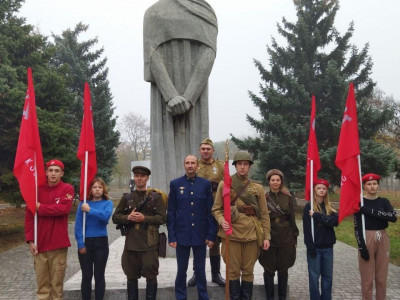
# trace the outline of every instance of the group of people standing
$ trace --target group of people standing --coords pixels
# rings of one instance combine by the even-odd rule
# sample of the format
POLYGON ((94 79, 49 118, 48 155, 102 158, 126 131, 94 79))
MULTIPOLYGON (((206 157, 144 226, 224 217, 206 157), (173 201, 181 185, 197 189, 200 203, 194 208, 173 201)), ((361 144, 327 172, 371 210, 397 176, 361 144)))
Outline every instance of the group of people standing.
MULTIPOLYGON (((390 241, 385 229, 388 227, 388 222, 397 222, 397 215, 389 200, 378 196, 380 176, 372 173, 362 176, 364 195, 360 211, 354 214, 355 235, 359 251, 358 257, 361 280, 361 287, 362 299, 371 300, 373 295, 373 286, 375 281, 376 299, 386 299, 386 285, 390 253, 390 241), (365 219, 365 236, 363 232, 362 215, 365 219)), ((308 266, 310 299, 332 299, 333 260, 333 246, 337 240, 333 228, 338 225, 338 213, 332 206, 328 194, 329 182, 323 179, 319 179, 314 182, 313 210, 311 210, 311 203, 307 203, 304 208, 303 217, 304 242, 307 248, 307 258, 308 266), (310 229, 313 222, 314 232, 310 229)))
MULTIPOLYGON (((230 299, 252 299, 254 268, 257 259, 264 269, 264 282, 266 299, 274 299, 274 277, 277 272, 279 299, 287 299, 288 269, 294 265, 299 231, 296 225, 293 198, 284 185, 284 175, 280 170, 272 169, 265 174, 270 189, 266 194, 261 185, 249 180, 249 172, 253 161, 247 151, 237 151, 232 162, 237 171, 231 178, 230 204, 231 224, 224 218, 223 184, 223 163, 213 157, 214 145, 210 139, 204 139, 200 146, 200 159, 193 155, 186 156, 184 160, 185 175, 170 182, 169 196, 159 190, 147 187, 151 171, 143 166, 133 167, 135 190, 123 195, 113 215, 113 205, 109 199, 106 184, 101 178, 95 178, 90 184, 87 202, 78 204, 75 226, 75 236, 78 247, 78 257, 82 271, 81 294, 83 299, 91 299, 93 275, 95 279, 95 299, 103 299, 105 291, 105 269, 109 253, 107 225, 111 216, 125 237, 125 244, 121 260, 122 268, 127 278, 127 291, 129 300, 139 299, 138 278, 146 277, 146 300, 156 299, 161 236, 159 226, 167 223, 169 246, 176 249, 177 269, 175 284, 176 299, 187 299, 187 286, 197 285, 198 299, 208 299, 206 276, 205 270, 207 246, 209 250, 212 282, 225 287, 225 281, 220 272, 221 253, 224 260, 229 259, 229 285, 230 299), (194 276, 186 283, 189 258, 192 249, 194 276)), ((37 299, 63 299, 63 282, 66 268, 67 250, 70 245, 67 224, 74 193, 72 186, 63 182, 64 165, 61 161, 54 159, 46 163, 47 183, 39 188, 39 200, 36 206, 37 216, 37 244, 34 235, 34 214, 26 210, 26 240, 34 257, 38 288, 37 299)), ((362 179, 365 192, 364 204, 354 217, 356 238, 359 248, 359 262, 363 299, 372 299, 372 288, 375 281, 377 299, 385 299, 389 257, 389 239, 385 230, 390 222, 394 222, 398 219, 388 199, 377 196, 380 176, 368 173, 362 179), (366 240, 361 229, 361 215, 365 216, 366 240)), ((303 217, 304 242, 307 248, 310 299, 331 299, 333 271, 333 247, 336 241, 334 227, 338 225, 338 214, 329 200, 328 194, 329 182, 319 179, 314 182, 313 207, 310 202, 304 206, 303 217)))

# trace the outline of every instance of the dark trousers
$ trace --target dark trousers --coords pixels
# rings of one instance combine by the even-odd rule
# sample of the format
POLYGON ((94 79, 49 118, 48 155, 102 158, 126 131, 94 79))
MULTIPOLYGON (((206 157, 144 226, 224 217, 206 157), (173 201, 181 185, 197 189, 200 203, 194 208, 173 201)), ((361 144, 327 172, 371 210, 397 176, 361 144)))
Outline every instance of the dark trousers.
POLYGON ((177 275, 175 282, 175 292, 177 300, 182 300, 187 299, 187 294, 186 279, 190 253, 191 247, 193 251, 193 260, 194 268, 196 275, 197 282, 198 300, 208 300, 207 286, 205 270, 206 252, 206 244, 198 246, 183 246, 178 244, 176 249, 177 263, 178 270, 177 275))
POLYGON ((105 270, 108 257, 109 254, 108 237, 99 237, 91 238, 87 237, 85 240, 86 254, 80 254, 78 251, 78 256, 82 272, 81 292, 83 300, 91 299, 91 285, 93 274, 95 279, 95 300, 101 300, 104 298, 105 288, 105 270))

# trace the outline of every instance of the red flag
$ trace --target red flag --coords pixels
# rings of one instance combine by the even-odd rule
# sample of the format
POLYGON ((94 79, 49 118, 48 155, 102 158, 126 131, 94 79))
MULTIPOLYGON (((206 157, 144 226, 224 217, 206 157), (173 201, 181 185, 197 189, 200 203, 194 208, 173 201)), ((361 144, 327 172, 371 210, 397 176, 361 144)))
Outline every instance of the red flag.
POLYGON ((335 163, 338 168, 342 170, 341 183, 341 189, 339 209, 339 222, 346 216, 353 214, 359 210, 359 206, 361 189, 358 156, 360 153, 357 115, 357 111, 355 99, 353 82, 349 87, 349 91, 342 123, 341 131, 339 141, 335 163))
POLYGON ((30 209, 34 215, 36 211, 36 203, 37 187, 45 183, 45 175, 43 159, 39 133, 36 110, 35 97, 31 68, 28 68, 28 86, 26 94, 20 131, 13 172, 19 183, 21 193, 29 209, 30 209))
POLYGON ((231 212, 230 207, 231 207, 230 203, 231 201, 230 197, 230 193, 232 181, 229 172, 229 161, 227 160, 225 161, 224 170, 224 177, 223 194, 224 212, 224 216, 225 220, 229 223, 230 227, 229 231, 225 231, 226 236, 227 235, 231 235, 232 233, 231 218, 231 212))
POLYGON ((80 138, 77 155, 78 159, 81 160, 81 169, 80 192, 80 199, 82 200, 87 199, 87 195, 90 193, 88 189, 91 181, 94 179, 97 172, 97 165, 96 156, 95 141, 93 121, 91 100, 89 86, 86 81, 84 92, 84 109, 82 125, 80 138), (87 188, 87 192, 84 196, 85 170, 85 162, 87 165, 87 172, 86 176, 87 188), (86 163, 86 152, 88 153, 88 158, 86 163))
POLYGON ((321 165, 320 161, 318 148, 315 130, 315 97, 313 94, 312 98, 311 111, 310 123, 309 138, 307 152, 306 178, 305 193, 305 200, 309 201, 311 193, 310 194, 311 183, 310 176, 312 171, 313 181, 314 183, 317 178, 317 175, 319 170, 321 169, 321 165), (313 170, 311 170, 311 159, 313 162, 313 170))

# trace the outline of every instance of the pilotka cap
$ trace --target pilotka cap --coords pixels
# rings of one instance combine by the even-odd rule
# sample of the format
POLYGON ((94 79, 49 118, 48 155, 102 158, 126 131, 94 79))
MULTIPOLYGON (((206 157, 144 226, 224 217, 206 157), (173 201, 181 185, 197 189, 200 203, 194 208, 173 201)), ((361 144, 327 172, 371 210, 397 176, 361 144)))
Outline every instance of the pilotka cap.
POLYGON ((206 144, 211 146, 214 147, 214 145, 211 139, 207 138, 206 138, 201 142, 200 147, 202 144, 206 144))

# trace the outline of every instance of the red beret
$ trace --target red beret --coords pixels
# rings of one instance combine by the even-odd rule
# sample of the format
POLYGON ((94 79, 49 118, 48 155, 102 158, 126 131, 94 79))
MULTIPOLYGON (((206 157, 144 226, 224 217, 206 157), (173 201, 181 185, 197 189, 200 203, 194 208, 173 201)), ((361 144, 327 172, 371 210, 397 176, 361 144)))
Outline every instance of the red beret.
POLYGON ((324 179, 318 179, 313 182, 313 186, 316 186, 318 184, 322 184, 326 186, 328 188, 329 188, 329 184, 330 185, 328 181, 324 179))
POLYGON ((379 181, 381 177, 378 175, 373 173, 369 173, 365 175, 362 178, 362 182, 365 183, 367 181, 375 180, 379 181))
POLYGON ((51 166, 57 166, 61 168, 63 171, 64 169, 64 165, 61 161, 56 159, 53 159, 49 161, 46 164, 46 168, 50 167, 51 166))

